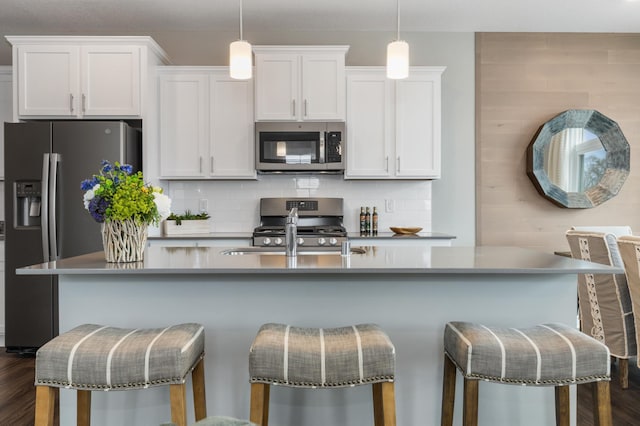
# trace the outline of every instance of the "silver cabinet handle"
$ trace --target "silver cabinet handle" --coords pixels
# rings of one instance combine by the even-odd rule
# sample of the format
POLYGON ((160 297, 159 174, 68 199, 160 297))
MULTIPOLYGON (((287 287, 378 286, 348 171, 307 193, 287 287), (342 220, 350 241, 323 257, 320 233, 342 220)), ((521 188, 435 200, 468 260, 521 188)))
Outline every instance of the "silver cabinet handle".
POLYGON ((69 96, 69 103, 70 113, 73 113, 74 111, 73 102, 74 104, 74 97, 72 93, 70 93, 69 96))
POLYGON ((386 162, 385 171, 388 172, 389 170, 389 158, 387 155, 385 160, 386 162))
POLYGON ((203 171, 203 159, 201 155, 199 158, 199 173, 202 173, 203 171))
POLYGON ((400 172, 400 158, 398 155, 397 160, 397 172, 400 172))
POLYGON ((304 116, 306 117, 308 114, 308 102, 306 98, 304 101, 304 116))
POLYGON ((296 114, 295 99, 293 99, 292 102, 292 116, 295 116, 296 114))
POLYGON ((214 171, 214 158, 212 155, 210 158, 210 173, 213 173, 214 171))
POLYGON ((84 114, 86 111, 86 98, 85 94, 82 94, 82 113, 84 114))

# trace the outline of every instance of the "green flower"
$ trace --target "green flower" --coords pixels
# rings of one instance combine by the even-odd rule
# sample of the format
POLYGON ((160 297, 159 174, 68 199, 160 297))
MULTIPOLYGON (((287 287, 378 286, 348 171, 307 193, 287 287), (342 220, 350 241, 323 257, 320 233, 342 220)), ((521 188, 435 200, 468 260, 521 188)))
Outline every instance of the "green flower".
POLYGON ((131 219, 138 223, 157 224, 168 217, 170 213, 171 200, 163 194, 161 188, 145 184, 142 172, 132 173, 132 167, 126 164, 122 165, 118 162, 112 164, 104 159, 99 173, 81 183, 81 188, 86 191, 84 195, 85 207, 97 222, 116 220, 120 221, 131 219))

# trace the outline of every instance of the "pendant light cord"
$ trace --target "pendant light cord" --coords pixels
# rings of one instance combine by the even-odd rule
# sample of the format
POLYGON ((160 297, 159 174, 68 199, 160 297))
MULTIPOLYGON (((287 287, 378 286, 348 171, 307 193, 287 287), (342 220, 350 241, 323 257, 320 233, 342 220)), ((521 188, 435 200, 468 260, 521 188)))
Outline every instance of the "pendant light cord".
POLYGON ((244 1, 240 0, 239 16, 240 26, 239 24, 240 32, 240 40, 243 40, 243 17, 242 5, 244 1))
POLYGON ((397 10, 397 39, 395 40, 400 40, 400 23, 399 4, 399 0, 396 0, 397 10))

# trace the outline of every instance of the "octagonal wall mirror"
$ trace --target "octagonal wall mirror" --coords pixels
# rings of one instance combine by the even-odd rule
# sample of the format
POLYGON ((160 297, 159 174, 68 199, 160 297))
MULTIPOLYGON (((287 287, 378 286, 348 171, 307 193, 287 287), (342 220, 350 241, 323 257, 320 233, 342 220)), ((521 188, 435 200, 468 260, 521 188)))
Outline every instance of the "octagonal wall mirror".
POLYGON ((540 127, 527 149, 527 174, 540 194, 557 205, 568 208, 591 208, 603 203, 617 194, 628 176, 630 168, 630 147, 617 123, 595 110, 568 110, 549 120, 540 127))

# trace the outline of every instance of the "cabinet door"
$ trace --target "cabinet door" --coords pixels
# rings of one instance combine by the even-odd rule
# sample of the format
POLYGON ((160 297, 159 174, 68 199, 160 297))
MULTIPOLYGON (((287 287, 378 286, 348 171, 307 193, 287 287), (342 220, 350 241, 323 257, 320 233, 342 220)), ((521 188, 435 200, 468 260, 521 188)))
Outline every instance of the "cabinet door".
POLYGON ((230 78, 227 71, 213 74, 210 79, 210 104, 211 108, 210 121, 210 173, 211 177, 232 178, 256 178, 255 163, 253 106, 253 85, 252 80, 237 80, 230 78))
POLYGON ((345 73, 344 54, 335 54, 319 55, 302 55, 302 73, 301 120, 345 120, 345 73))
POLYGON ((93 46, 82 48, 81 61, 82 72, 81 113, 84 116, 141 116, 140 101, 141 78, 140 69, 140 47, 132 46, 93 46))
POLYGON ((209 111, 208 106, 208 74, 160 75, 160 106, 160 174, 164 177, 203 177, 208 170, 209 111))
POLYGON ((440 178, 440 143, 441 133, 440 110, 440 72, 422 72, 412 71, 409 78, 396 81, 396 129, 395 133, 396 145, 396 176, 406 178, 440 178))
POLYGON ((269 121, 296 120, 301 107, 298 98, 299 79, 298 74, 298 55, 292 54, 271 54, 267 55, 256 55, 255 117, 256 121, 269 121))
POLYGON ((71 46, 47 46, 25 45, 17 48, 18 61, 18 113, 22 116, 76 116, 78 112, 79 100, 79 48, 71 46))
POLYGON ((346 140, 347 158, 347 165, 344 178, 383 178, 391 176, 393 163, 390 164, 391 146, 393 134, 392 85, 382 70, 373 72, 348 72, 347 77, 347 136, 346 140))
POLYGON ((13 109, 12 98, 12 80, 11 67, 0 67, 0 179, 4 179, 4 122, 12 122, 13 118, 12 107, 13 109))

